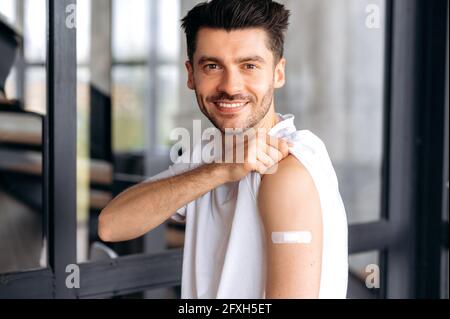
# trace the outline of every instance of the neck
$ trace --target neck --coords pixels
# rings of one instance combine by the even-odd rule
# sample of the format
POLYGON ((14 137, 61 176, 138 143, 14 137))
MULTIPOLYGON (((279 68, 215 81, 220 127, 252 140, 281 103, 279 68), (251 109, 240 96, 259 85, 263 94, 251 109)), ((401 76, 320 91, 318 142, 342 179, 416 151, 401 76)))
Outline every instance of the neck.
POLYGON ((261 122, 257 124, 254 128, 255 129, 260 129, 260 128, 264 129, 268 132, 277 124, 280 122, 280 119, 275 111, 274 107, 271 107, 269 111, 266 115, 261 121, 261 122))

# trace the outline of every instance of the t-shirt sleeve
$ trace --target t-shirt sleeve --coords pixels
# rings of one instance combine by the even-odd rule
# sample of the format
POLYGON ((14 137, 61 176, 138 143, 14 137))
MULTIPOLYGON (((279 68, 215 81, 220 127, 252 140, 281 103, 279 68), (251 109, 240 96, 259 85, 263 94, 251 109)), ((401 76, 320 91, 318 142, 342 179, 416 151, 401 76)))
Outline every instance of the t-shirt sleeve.
MULTIPOLYGON (((172 165, 166 170, 144 181, 144 183, 149 183, 154 182, 165 179, 185 173, 191 169, 189 164, 181 163, 176 163, 172 165)), ((187 205, 183 205, 185 206, 179 208, 170 218, 178 222, 185 222, 186 216, 187 205)))

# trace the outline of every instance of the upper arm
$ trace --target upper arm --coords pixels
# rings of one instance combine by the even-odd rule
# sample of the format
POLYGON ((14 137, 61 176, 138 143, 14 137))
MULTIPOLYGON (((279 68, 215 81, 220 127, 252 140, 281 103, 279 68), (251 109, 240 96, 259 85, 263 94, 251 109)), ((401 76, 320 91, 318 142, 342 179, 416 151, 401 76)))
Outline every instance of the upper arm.
POLYGON ((264 226, 267 240, 267 261, 266 298, 317 298, 319 294, 321 271, 322 249, 322 215, 319 196, 312 178, 306 168, 294 157, 291 155, 279 163, 277 173, 270 175, 265 175, 260 186, 258 196, 258 206, 264 226), (289 231, 306 231, 312 233, 312 242, 307 244, 273 244, 271 237, 272 232, 286 232, 289 231))

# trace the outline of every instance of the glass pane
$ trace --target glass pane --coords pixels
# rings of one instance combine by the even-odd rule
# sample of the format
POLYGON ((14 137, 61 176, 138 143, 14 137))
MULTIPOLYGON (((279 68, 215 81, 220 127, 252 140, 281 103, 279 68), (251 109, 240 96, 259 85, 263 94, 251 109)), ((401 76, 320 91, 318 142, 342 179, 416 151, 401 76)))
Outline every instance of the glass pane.
POLYGON ((127 0, 113 0, 113 56, 115 60, 140 60, 147 59, 149 52, 149 40, 150 34, 149 30, 150 24, 150 1, 146 0, 135 0, 131 1, 127 0))
MULTIPOLYGON (((34 269, 46 266, 46 250, 43 240, 43 223, 41 194, 42 190, 41 169, 41 156, 37 152, 15 151, 7 151, 4 146, 0 144, 0 252, 0 273, 13 272, 34 269)), ((11 124, 18 122, 14 129, 6 128, 10 132, 16 129, 14 137, 19 139, 23 132, 19 132, 19 126, 20 119, 12 119, 5 113, 0 111, 0 132, 7 120, 11 124)), ((28 124, 27 129, 32 127, 28 124)))
POLYGON ((291 25, 286 39, 287 77, 286 86, 277 92, 276 109, 282 113, 295 114, 297 129, 309 129, 324 141, 336 170, 340 184, 340 189, 347 211, 349 223, 359 223, 373 221, 380 219, 381 171, 383 127, 384 59, 385 23, 384 19, 385 5, 384 0, 313 1, 302 0, 298 1, 284 1, 292 11, 291 25), (380 13, 380 28, 368 28, 366 24, 368 5, 376 5, 380 13))
POLYGON ((175 128, 174 119, 175 114, 178 109, 178 96, 172 92, 178 92, 178 70, 177 65, 170 65, 166 66, 160 66, 157 71, 157 80, 158 86, 157 95, 158 107, 157 105, 158 113, 158 145, 168 147, 174 143, 169 139, 171 130, 175 128))
POLYGON ((17 69, 13 68, 10 73, 6 81, 5 88, 5 93, 7 98, 11 99, 15 99, 17 98, 17 94, 16 75, 16 70, 17 69))
POLYGON ((381 293, 381 287, 382 281, 381 279, 383 270, 380 264, 380 254, 377 250, 372 252, 367 252, 351 255, 349 258, 349 281, 347 298, 352 299, 362 299, 379 298, 381 293))
POLYGON ((90 143, 89 139, 90 133, 89 113, 90 109, 90 72, 89 68, 91 35, 91 0, 77 0, 77 60, 78 64, 77 75, 77 262, 83 262, 88 260, 89 250, 89 229, 90 195, 90 143))
POLYGON ((90 101, 89 94, 90 90, 89 83, 89 68, 78 68, 77 75, 77 261, 82 262, 88 260, 89 218, 90 192, 90 179, 89 129, 89 105, 90 101))
POLYGON ((91 0, 77 0, 77 60, 79 64, 87 64, 89 61, 90 39, 90 34, 91 8, 90 6, 91 0))
POLYGON ((44 67, 30 67, 26 69, 26 91, 25 106, 27 110, 35 112, 42 114, 46 114, 46 71, 44 67))
MULTIPOLYGON (((0 96, 0 273, 21 271, 45 267, 47 266, 46 224, 47 220, 43 210, 42 145, 42 137, 43 115, 46 109, 45 52, 45 1, 33 1, 26 1, 25 23, 28 28, 24 34, 23 43, 35 56, 39 56, 41 66, 25 68, 23 77, 19 75, 20 69, 13 68, 14 56, 19 48, 8 39, 12 34, 8 32, 2 33, 0 40, 2 51, 0 78, 7 78, 5 89, 6 97, 0 96), (25 86, 27 102, 10 100, 17 97, 18 86, 25 86), (17 83, 18 79, 24 79, 26 83, 17 83), (38 21, 44 21, 43 25, 38 21)), ((16 1, 1 0, 0 11, 11 17, 15 16, 16 1)), ((20 35, 20 29, 14 30, 20 35)))
POLYGON ((180 42, 181 38, 180 27, 180 9, 179 0, 158 0, 158 14, 157 18, 158 24, 157 28, 158 32, 158 38, 157 49, 159 58, 165 60, 177 60, 179 56, 180 42))
POLYGON ((145 67, 128 67, 118 66, 113 68, 113 135, 113 149, 117 152, 143 150, 146 145, 146 116, 148 108, 147 93, 149 85, 148 76, 148 69, 145 67))
POLYGON ((4 0, 0 1, 0 19, 5 19, 8 23, 12 24, 15 22, 16 14, 16 1, 14 0, 4 0))
POLYGON ((25 57, 28 62, 44 62, 46 57, 46 0, 25 0, 25 30, 24 34, 25 38, 25 57))

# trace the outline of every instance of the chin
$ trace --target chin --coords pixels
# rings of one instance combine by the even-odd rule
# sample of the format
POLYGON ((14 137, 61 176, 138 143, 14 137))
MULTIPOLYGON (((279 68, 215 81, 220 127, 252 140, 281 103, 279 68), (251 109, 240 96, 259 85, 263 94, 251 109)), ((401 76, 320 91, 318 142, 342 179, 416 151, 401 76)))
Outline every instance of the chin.
POLYGON ((225 129, 235 129, 233 130, 240 129, 244 129, 245 127, 245 125, 240 121, 225 121, 221 123, 220 127, 222 131, 225 131, 225 129))

